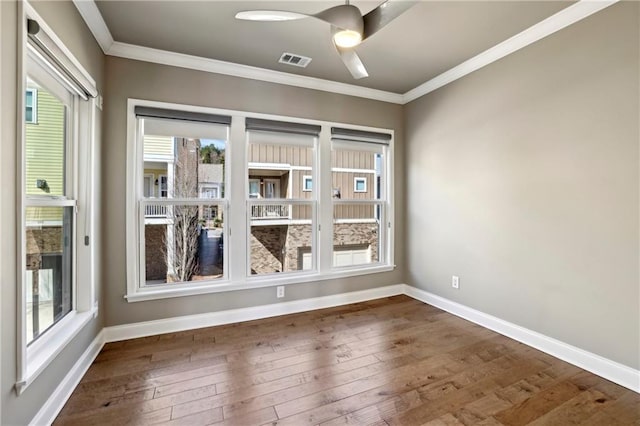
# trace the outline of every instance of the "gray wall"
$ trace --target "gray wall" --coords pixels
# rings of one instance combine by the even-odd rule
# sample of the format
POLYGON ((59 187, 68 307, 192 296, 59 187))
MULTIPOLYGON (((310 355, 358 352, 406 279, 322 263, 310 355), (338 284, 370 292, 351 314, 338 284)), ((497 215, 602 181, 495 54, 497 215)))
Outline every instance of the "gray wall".
MULTIPOLYGON (((103 273, 106 322, 107 326, 279 302, 272 288, 266 288, 133 303, 127 303, 123 297, 126 292, 125 224, 126 160, 126 110, 128 98, 134 98, 298 117, 395 129, 395 166, 398 171, 395 182, 396 214, 402 219, 404 205, 402 107, 398 105, 346 96, 149 63, 107 56, 105 73, 107 77, 104 110, 104 140, 102 153, 104 205, 109 209, 103 220, 104 246, 103 262, 108 266, 103 273)), ((398 268, 392 272, 353 278, 309 283, 288 286, 286 301, 365 289, 403 282, 404 260, 404 233, 403 222, 400 218, 397 223, 395 251, 398 268)))
POLYGON ((613 6, 405 106, 407 184, 407 227, 408 283, 428 291, 635 368, 640 368, 639 265, 639 4, 627 1, 613 6), (460 290, 451 289, 451 275, 460 275, 460 290))
MULTIPOLYGON (((1 132, 0 147, 0 240, 0 290, 2 307, 0 320, 2 349, 0 391, 0 402, 2 406, 1 425, 19 425, 28 423, 38 411, 102 327, 102 317, 92 320, 19 398, 13 389, 17 379, 16 364, 16 291, 19 274, 16 268, 15 236, 20 234, 16 226, 15 208, 16 190, 16 121, 17 85, 18 77, 16 73, 17 49, 17 4, 13 1, 0 1, 2 22, 0 26, 1 56, 0 83, 2 87, 0 123, 1 132)), ((95 79, 100 90, 105 59, 72 2, 52 2, 46 3, 34 2, 33 5, 95 79)))

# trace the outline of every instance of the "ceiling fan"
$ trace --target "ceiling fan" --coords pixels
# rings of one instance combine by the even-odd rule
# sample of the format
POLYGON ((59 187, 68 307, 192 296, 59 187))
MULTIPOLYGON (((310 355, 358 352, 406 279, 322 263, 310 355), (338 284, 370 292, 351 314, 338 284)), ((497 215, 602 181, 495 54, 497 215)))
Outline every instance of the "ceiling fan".
POLYGON ((345 4, 329 8, 315 14, 305 14, 289 11, 261 10, 240 11, 235 15, 236 19, 255 21, 284 21, 308 18, 315 18, 330 24, 333 44, 345 65, 355 79, 368 77, 367 71, 354 48, 385 26, 416 3, 416 1, 394 0, 387 0, 363 16, 356 6, 352 5, 346 0, 345 4))

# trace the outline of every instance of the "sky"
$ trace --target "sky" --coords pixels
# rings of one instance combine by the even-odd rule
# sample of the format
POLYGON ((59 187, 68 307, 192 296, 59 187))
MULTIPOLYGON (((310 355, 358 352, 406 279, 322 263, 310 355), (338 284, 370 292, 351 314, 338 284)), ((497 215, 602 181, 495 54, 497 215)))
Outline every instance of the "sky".
POLYGON ((201 144, 201 148, 202 147, 210 145, 214 145, 217 148, 221 150, 225 150, 226 141, 221 140, 209 139, 200 139, 201 144))

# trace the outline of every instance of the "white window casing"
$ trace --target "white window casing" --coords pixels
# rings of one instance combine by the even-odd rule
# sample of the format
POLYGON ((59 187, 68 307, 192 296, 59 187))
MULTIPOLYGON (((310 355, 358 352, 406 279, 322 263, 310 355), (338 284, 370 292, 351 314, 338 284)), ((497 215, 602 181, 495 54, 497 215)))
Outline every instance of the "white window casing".
MULTIPOLYGON (((127 166, 127 188, 136 188, 127 192, 127 293, 124 297, 130 302, 140 301, 316 281, 389 271, 393 270, 393 193, 389 190, 393 180, 393 131, 389 130, 304 119, 135 99, 128 100, 127 166), (136 118, 135 111, 139 107, 161 108, 188 112, 230 116, 225 156, 225 198, 217 201, 224 214, 224 248, 225 278, 208 281, 175 283, 170 286, 144 286, 144 251, 140 230, 144 223, 144 215, 139 211, 142 194, 143 164, 143 149, 141 141, 144 134, 143 121, 136 118), (382 218, 379 262, 335 268, 332 238, 334 203, 332 199, 331 155, 332 145, 385 153, 384 160, 385 177, 382 181, 384 198, 367 200, 370 205, 380 206, 382 218), (301 257, 306 268, 311 263, 312 268, 284 273, 251 275, 249 248, 252 222, 251 206, 309 205, 312 217, 310 221, 282 217, 260 223, 278 225, 315 223, 312 232, 314 251, 301 257), (311 177, 313 195, 311 199, 291 198, 291 182, 293 175, 289 176, 289 188, 285 194, 286 185, 281 188, 279 198, 265 199, 250 196, 249 169, 271 171, 276 174, 297 172, 303 178, 302 189, 307 178, 311 177), (248 163, 248 144, 265 145, 305 146, 316 150, 314 167, 275 163, 248 163), (332 126, 373 133, 380 132, 391 136, 381 146, 365 141, 337 140, 331 132, 332 126), (262 120, 296 124, 319 129, 317 138, 304 138, 269 127, 262 128, 262 120), (255 120, 247 127, 247 120, 255 120)), ((372 258, 365 247, 344 256, 361 261, 372 258)), ((345 172, 366 172, 372 179, 376 178, 374 170, 352 169, 347 167, 345 172)), ((211 199, 195 201, 206 205, 211 199)), ((166 203, 178 203, 182 201, 169 199, 166 203)), ((379 219, 368 219, 370 225, 379 219)), ((260 172, 261 176, 269 178, 268 174, 260 172)))
MULTIPOLYGON (((94 81, 46 23, 27 2, 19 2, 19 15, 23 24, 20 28, 18 40, 20 91, 26 93, 27 75, 44 88, 66 108, 65 120, 64 173, 62 194, 34 193, 27 194, 27 188, 31 189, 33 182, 26 182, 26 125, 18 126, 18 167, 20 175, 18 190, 22 195, 17 206, 21 236, 18 240, 18 269, 22 271, 18 296, 18 319, 17 323, 18 347, 18 377, 15 388, 20 395, 97 313, 98 297, 95 286, 95 270, 96 252, 94 211, 96 178, 93 173, 96 162, 94 146, 98 133, 96 126, 97 115, 95 98, 97 91, 94 81), (26 268, 27 246, 25 236, 28 224, 26 216, 27 209, 64 207, 70 214, 70 229, 69 256, 71 302, 69 312, 58 318, 32 341, 27 335, 27 302, 26 297, 29 273, 26 268)), ((19 96, 17 108, 21 122, 25 123, 25 96, 19 96)), ((33 96, 34 118, 36 113, 37 99, 33 96)))

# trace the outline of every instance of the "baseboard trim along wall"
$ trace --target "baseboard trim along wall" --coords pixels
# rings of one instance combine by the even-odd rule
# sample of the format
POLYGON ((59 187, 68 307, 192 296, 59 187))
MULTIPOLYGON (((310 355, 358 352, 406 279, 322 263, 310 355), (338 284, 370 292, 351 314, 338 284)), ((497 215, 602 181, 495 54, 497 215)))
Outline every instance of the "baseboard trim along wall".
POLYGON ((404 293, 404 284, 393 285, 365 290, 272 304, 193 315, 109 327, 105 328, 106 341, 110 342, 174 332, 253 320, 338 306, 397 295, 404 293))
POLYGON ((266 305, 201 314, 184 316, 103 328, 56 389, 31 422, 31 425, 48 425, 53 422, 76 387, 99 353, 105 343, 148 336, 265 318, 344 305, 403 294, 475 323, 521 342, 593 373, 634 391, 640 393, 640 371, 631 368, 552 338, 431 293, 405 284, 398 284, 372 289, 266 305))
POLYGON ((618 384, 640 394, 640 371, 555 339, 482 312, 428 292, 405 284, 405 294, 432 306, 436 307, 530 346, 618 384))
POLYGON ((103 329, 94 339, 55 390, 30 423, 30 425, 51 425, 66 403, 84 375, 98 355, 105 343, 105 333, 103 329))

